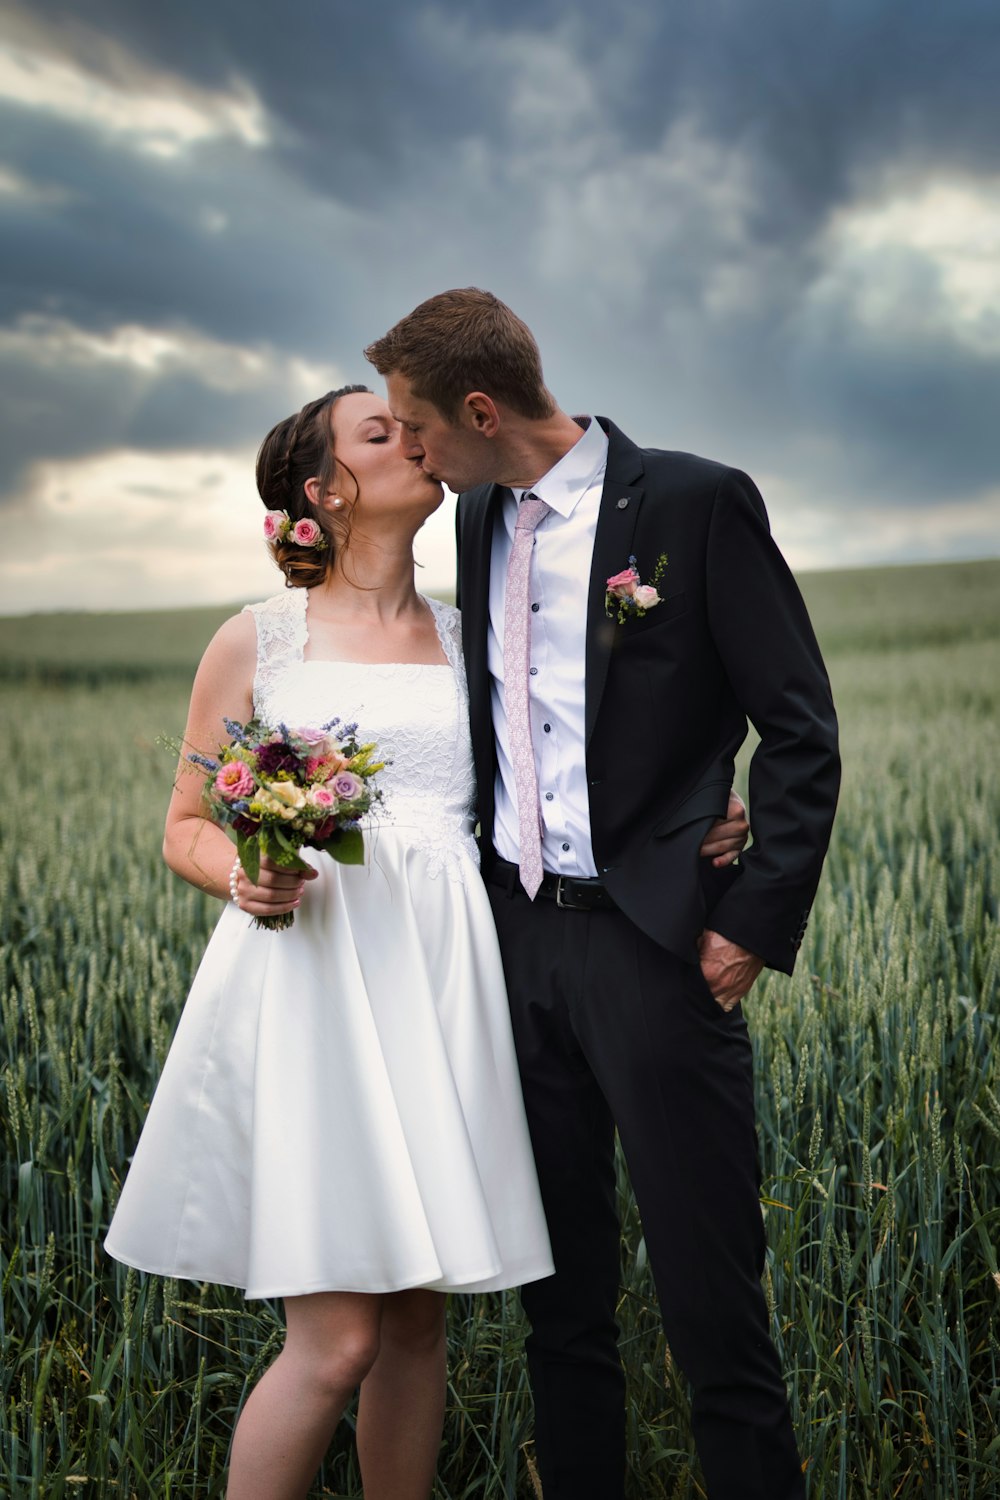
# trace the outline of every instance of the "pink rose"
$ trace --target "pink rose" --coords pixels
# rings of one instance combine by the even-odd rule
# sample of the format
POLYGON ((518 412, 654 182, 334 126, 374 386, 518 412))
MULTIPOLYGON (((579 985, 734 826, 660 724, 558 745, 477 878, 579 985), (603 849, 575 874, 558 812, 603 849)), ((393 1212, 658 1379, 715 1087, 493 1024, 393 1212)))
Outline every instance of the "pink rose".
POLYGON ((320 528, 316 522, 310 518, 306 517, 297 521, 292 529, 292 537, 298 545, 309 547, 315 545, 321 534, 320 528))
POLYGON ((640 585, 634 590, 633 599, 638 608, 645 610, 649 610, 661 601, 656 589, 650 585, 640 585))
POLYGON ((240 800, 249 796, 254 790, 255 785, 253 776, 248 767, 241 761, 233 761, 225 763, 215 777, 215 786, 220 795, 228 801, 240 800))
POLYGON ((269 509, 265 514, 263 528, 265 539, 271 541, 279 539, 284 523, 290 520, 285 511, 269 509))
POLYGON ((615 597, 622 599, 633 597, 639 584, 639 574, 635 568, 630 567, 609 578, 606 585, 607 591, 615 597))
POLYGON ((313 806, 329 811, 335 809, 337 799, 331 791, 325 786, 317 786, 310 789, 307 795, 308 802, 313 806))
POLYGON ((344 801, 352 801, 358 798, 363 791, 363 781, 355 773, 348 771, 343 771, 335 777, 331 785, 338 798, 344 801))
POLYGON ((295 736, 311 747, 325 745, 326 739, 326 731, 313 727, 301 727, 293 731, 295 736))

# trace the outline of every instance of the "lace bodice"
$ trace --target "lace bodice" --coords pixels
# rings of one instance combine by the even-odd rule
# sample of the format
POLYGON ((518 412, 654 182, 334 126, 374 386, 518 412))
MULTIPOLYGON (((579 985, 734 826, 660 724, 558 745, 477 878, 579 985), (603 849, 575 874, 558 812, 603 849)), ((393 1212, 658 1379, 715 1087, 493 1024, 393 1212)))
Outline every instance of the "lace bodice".
POLYGON ((380 755, 391 762, 377 778, 385 796, 369 821, 372 834, 394 827, 412 845, 429 853, 429 874, 446 869, 453 878, 464 878, 467 857, 479 860, 472 833, 475 784, 468 720, 468 698, 458 610, 428 597, 447 665, 304 661, 308 635, 308 590, 293 588, 246 609, 254 615, 257 632, 257 665, 253 688, 254 714, 271 724, 284 723, 292 727, 319 727, 337 715, 346 723, 357 721, 360 741, 376 740, 380 755))

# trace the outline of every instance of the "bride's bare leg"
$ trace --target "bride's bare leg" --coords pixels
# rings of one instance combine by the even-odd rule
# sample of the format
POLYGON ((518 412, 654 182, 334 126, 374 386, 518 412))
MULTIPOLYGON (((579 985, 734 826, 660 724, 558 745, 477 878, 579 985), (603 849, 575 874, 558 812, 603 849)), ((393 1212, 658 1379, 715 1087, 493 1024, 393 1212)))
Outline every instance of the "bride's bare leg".
POLYGON ((282 1351, 254 1388, 243 1409, 234 1434, 226 1500, 301 1500, 308 1492, 341 1415, 355 1388, 365 1379, 376 1360, 379 1347, 379 1327, 384 1297, 350 1293, 324 1293, 285 1299, 287 1335, 282 1351))
POLYGON ((357 1428, 357 1446, 365 1500, 426 1500, 431 1492, 441 1440, 446 1389, 445 1298, 442 1293, 416 1290, 386 1295, 382 1300, 381 1340, 378 1356, 361 1387, 357 1428))

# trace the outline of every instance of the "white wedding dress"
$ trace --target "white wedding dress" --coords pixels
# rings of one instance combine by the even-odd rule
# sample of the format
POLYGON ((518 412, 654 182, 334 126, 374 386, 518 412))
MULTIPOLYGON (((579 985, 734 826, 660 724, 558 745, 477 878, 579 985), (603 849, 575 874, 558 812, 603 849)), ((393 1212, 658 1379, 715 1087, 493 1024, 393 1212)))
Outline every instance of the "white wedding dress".
POLYGON ((266 932, 231 903, 223 911, 191 989, 106 1240, 111 1256, 151 1273, 238 1286, 252 1298, 339 1290, 377 1293, 416 1287, 478 1291, 512 1286, 551 1274, 553 1269, 520 1094, 499 952, 471 829, 474 788, 459 614, 429 599, 448 666, 306 661, 308 591, 296 588, 252 607, 259 637, 254 712, 269 723, 319 727, 338 714, 392 762, 379 777, 386 799, 365 831, 365 865, 345 867, 314 851, 305 851, 320 877, 307 884, 292 929, 266 932))

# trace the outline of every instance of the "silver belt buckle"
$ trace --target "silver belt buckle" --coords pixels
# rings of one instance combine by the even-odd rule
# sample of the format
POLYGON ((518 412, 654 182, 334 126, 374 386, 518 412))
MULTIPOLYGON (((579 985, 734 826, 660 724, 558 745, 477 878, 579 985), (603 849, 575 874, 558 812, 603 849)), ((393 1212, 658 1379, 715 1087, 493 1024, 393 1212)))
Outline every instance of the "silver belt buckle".
POLYGON ((572 905, 563 901, 562 897, 563 887, 563 881, 564 877, 558 875, 556 889, 556 904, 558 908, 565 909, 575 909, 572 905))

